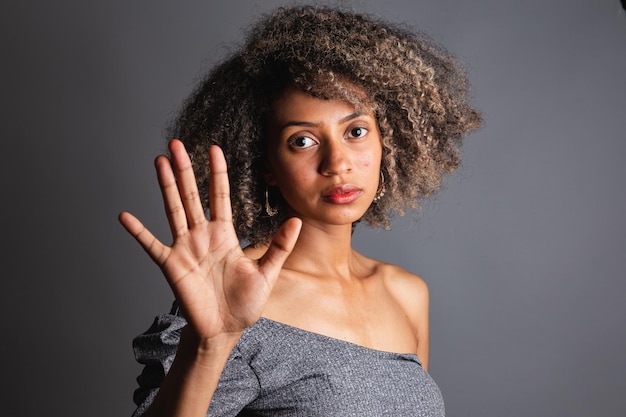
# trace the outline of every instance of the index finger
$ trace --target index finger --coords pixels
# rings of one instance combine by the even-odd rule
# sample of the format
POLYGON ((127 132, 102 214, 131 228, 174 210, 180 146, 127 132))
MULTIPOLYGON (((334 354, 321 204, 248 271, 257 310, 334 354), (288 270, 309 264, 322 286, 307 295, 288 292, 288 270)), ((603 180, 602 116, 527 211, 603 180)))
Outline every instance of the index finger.
POLYGON ((230 190, 226 162, 223 152, 219 146, 213 145, 209 147, 210 178, 209 181, 209 204, 210 216, 212 221, 222 221, 232 223, 232 210, 230 198, 230 190))

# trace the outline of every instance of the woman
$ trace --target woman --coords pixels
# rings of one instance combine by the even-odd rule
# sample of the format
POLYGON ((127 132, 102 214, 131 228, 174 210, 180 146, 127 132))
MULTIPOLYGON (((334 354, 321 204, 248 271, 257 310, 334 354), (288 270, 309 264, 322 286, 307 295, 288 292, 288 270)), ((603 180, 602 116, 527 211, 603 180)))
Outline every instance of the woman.
POLYGON ((131 214, 121 213, 120 221, 161 268, 177 300, 173 313, 159 316, 150 330, 135 340, 137 359, 146 365, 136 392, 137 415, 164 416, 256 416, 345 416, 350 415, 443 416, 444 408, 440 392, 428 374, 428 289, 420 278, 400 268, 363 256, 350 247, 353 227, 363 219, 373 226, 389 227, 389 216, 416 208, 418 200, 438 190, 443 175, 459 166, 458 147, 463 134, 479 126, 480 116, 467 104, 467 81, 455 60, 424 37, 366 16, 325 8, 282 8, 257 23, 242 49, 211 71, 188 100, 171 131, 170 157, 157 157, 156 168, 174 241, 170 247, 161 243, 131 214), (241 250, 240 239, 250 245, 241 250))

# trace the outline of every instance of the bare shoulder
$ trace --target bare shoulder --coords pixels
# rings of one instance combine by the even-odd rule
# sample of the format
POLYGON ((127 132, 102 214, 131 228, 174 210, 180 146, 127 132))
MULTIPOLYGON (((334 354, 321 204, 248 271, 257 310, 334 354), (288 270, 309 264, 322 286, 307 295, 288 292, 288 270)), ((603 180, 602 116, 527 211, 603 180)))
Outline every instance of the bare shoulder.
POLYGON ((360 255, 362 263, 374 274, 380 277, 386 289, 403 308, 409 317, 422 313, 424 308, 428 308, 429 291, 426 282, 419 276, 399 266, 383 262, 360 255))
POLYGON ((411 312, 417 310, 417 314, 424 307, 428 307, 429 290, 427 284, 421 277, 398 266, 389 264, 383 264, 382 270, 386 287, 403 307, 409 316, 412 316, 411 312))
POLYGON ((418 276, 400 267, 393 265, 385 265, 384 277, 386 288, 404 312, 411 323, 417 339, 418 345, 417 353, 422 362, 423 369, 428 370, 429 352, 429 290, 425 281, 418 276))

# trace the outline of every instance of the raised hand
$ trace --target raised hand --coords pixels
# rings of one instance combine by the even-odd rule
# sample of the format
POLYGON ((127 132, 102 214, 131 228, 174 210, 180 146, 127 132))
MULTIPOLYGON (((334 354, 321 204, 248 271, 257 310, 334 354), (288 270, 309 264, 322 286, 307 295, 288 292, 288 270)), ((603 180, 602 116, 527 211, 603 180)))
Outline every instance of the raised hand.
POLYGON ((136 217, 126 212, 120 214, 119 220, 126 229, 141 245, 163 272, 197 337, 201 340, 228 333, 239 333, 256 321, 260 316, 283 264, 296 242, 301 226, 300 219, 287 220, 274 237, 265 255, 258 261, 247 258, 242 251, 233 226, 227 170, 223 154, 219 147, 213 146, 208 150, 211 170, 209 195, 210 205, 210 221, 204 214, 189 157, 180 141, 172 140, 169 145, 171 161, 166 156, 159 156, 155 163, 166 212, 173 238, 172 246, 168 246, 159 241, 136 217))

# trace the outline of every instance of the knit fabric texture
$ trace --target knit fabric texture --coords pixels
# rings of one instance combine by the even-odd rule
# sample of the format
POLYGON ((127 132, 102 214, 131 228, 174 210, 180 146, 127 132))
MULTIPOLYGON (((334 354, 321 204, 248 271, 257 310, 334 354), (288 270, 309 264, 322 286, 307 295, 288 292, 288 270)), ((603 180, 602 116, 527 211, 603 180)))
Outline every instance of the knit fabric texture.
MULTIPOLYGON (((261 317, 258 322, 246 330, 228 359, 206 416, 266 416, 313 417, 352 416, 445 417, 444 403, 439 388, 422 366, 416 354, 401 354, 376 350, 304 330, 261 317)), ((133 341, 136 359, 146 367, 137 379, 139 384, 134 397, 137 407, 134 417, 142 416, 156 394, 161 381, 169 369, 175 355, 182 328, 187 324, 183 317, 172 314, 164 314, 158 316, 149 330, 133 341)))

